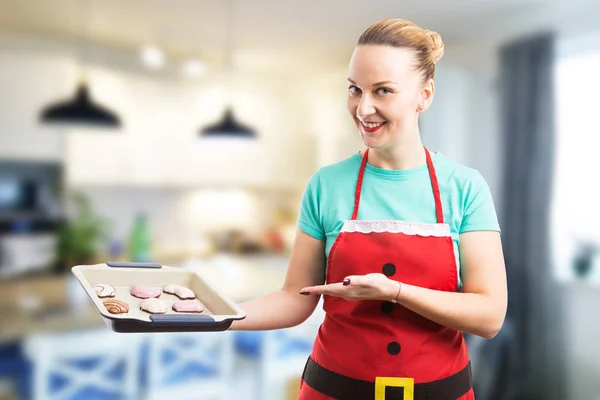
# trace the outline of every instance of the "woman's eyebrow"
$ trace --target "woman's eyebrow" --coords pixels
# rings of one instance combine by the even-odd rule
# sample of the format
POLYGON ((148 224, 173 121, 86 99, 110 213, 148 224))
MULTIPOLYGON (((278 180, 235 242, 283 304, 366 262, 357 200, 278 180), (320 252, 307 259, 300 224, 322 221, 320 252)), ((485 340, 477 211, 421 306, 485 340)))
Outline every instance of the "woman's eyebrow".
MULTIPOLYGON (((372 85, 373 87, 382 85, 390 83, 397 84, 399 83, 389 80, 386 81, 383 81, 375 83, 372 85)), ((348 78, 348 81, 352 83, 352 84, 356 84, 352 79, 348 78)))

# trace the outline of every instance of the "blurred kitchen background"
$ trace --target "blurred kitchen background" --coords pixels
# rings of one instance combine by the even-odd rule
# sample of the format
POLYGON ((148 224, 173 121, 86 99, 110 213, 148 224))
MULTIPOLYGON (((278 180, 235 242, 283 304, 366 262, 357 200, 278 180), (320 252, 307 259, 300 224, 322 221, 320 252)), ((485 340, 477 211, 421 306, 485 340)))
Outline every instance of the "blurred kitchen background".
POLYGON ((425 145, 480 171, 490 184, 501 221, 511 301, 504 329, 491 341, 469 336, 477 400, 598 400, 600 391, 600 239, 597 188, 599 123, 594 94, 600 92, 600 3, 596 0, 315 1, 289 2, 270 0, 0 0, 0 399, 94 399, 215 398, 244 400, 295 399, 302 369, 323 314, 320 308, 310 320, 296 328, 273 332, 233 332, 186 335, 118 335, 106 327, 69 271, 72 265, 112 260, 151 261, 198 271, 238 302, 280 289, 284 279, 302 191, 308 179, 320 167, 340 160, 363 148, 346 108, 348 61, 359 34, 372 23, 387 17, 403 17, 442 34, 446 54, 436 68, 436 100, 420 121, 425 145))

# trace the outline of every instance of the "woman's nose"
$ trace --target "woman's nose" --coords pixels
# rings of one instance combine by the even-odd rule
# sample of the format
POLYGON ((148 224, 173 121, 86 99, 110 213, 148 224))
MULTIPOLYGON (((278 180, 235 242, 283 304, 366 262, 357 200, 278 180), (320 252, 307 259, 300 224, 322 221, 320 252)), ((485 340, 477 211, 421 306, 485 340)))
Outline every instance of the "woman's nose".
POLYGON ((373 103, 369 97, 370 96, 362 96, 358 104, 356 111, 356 115, 358 118, 362 118, 371 115, 375 113, 375 108, 373 103))

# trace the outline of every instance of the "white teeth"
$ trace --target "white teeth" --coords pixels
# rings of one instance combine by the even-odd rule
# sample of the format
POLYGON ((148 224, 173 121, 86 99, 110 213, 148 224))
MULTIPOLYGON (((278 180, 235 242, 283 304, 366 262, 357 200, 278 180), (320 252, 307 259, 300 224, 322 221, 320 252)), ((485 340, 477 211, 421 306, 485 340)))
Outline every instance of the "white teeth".
POLYGON ((378 123, 369 123, 363 122, 363 125, 369 128, 374 128, 380 126, 384 124, 384 122, 378 123))

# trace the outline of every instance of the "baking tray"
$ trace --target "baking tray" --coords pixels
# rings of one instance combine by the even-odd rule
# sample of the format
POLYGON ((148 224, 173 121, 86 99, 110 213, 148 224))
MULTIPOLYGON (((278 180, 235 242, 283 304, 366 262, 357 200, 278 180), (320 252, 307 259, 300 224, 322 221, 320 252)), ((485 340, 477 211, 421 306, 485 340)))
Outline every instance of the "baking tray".
POLYGON ((89 265, 79 265, 72 267, 72 271, 98 310, 107 326, 114 331, 122 333, 187 332, 224 331, 228 329, 233 321, 244 319, 246 315, 242 309, 211 285, 199 274, 186 269, 170 267, 152 263, 108 262, 103 264, 89 265), (166 314, 150 314, 139 309, 139 305, 143 300, 130 295, 131 287, 137 284, 158 288, 171 284, 180 285, 190 288, 204 307, 203 313, 179 313, 172 310, 173 303, 179 300, 177 296, 163 292, 159 298, 167 304, 166 314), (102 302, 111 299, 127 302, 130 312, 122 314, 110 314, 102 302), (91 286, 95 284, 108 284, 116 288, 116 297, 106 298, 99 298, 91 286))

